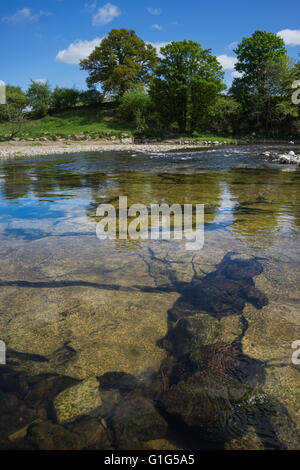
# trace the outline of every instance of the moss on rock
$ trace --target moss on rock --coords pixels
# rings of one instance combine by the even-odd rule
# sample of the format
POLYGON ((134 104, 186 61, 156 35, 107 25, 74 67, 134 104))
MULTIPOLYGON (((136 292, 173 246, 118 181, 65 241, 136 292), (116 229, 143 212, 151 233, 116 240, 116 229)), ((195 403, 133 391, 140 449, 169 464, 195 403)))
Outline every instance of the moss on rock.
POLYGON ((55 397, 53 402, 57 420, 61 424, 68 423, 74 421, 81 416, 87 415, 92 411, 102 405, 102 402, 99 389, 99 381, 95 378, 89 378, 76 385, 65 390, 55 397))

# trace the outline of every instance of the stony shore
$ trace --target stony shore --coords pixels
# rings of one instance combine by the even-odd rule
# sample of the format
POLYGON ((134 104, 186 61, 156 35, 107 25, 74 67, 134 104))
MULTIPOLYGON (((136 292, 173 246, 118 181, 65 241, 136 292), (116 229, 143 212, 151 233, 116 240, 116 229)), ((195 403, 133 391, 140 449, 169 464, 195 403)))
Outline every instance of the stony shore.
POLYGON ((97 152, 112 151, 146 153, 156 153, 183 150, 191 150, 202 147, 208 147, 220 145, 225 145, 225 143, 216 141, 212 142, 205 141, 199 142, 178 142, 134 143, 115 143, 104 141, 85 142, 77 143, 71 141, 67 142, 54 142, 50 144, 49 142, 35 144, 25 141, 9 142, 0 143, 0 159, 8 159, 22 156, 23 157, 46 156, 44 155, 62 154, 86 152, 97 152))
POLYGON ((294 151, 290 151, 287 153, 265 151, 261 155, 271 161, 276 162, 283 164, 293 164, 300 165, 300 154, 296 154, 294 151))

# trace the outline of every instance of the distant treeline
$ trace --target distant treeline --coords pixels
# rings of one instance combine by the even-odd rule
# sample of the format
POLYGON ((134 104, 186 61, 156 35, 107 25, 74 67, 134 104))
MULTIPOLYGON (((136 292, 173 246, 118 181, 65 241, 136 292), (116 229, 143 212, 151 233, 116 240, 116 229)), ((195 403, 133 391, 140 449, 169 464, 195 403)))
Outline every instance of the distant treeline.
POLYGON ((137 133, 165 133, 169 132, 194 135, 204 132, 227 136, 232 135, 252 135, 270 137, 297 137, 300 133, 299 105, 291 100, 296 80, 300 80, 300 63, 288 58, 283 39, 274 34, 264 31, 255 31, 250 38, 244 38, 234 51, 237 57, 235 77, 231 87, 225 95, 224 70, 210 49, 203 49, 199 43, 192 41, 171 42, 160 50, 159 56, 154 47, 141 39, 133 30, 121 29, 113 29, 88 57, 80 62, 81 69, 88 72, 87 91, 57 87, 52 91, 49 82, 31 81, 26 94, 19 87, 7 86, 7 105, 0 106, 0 120, 21 121, 24 112, 35 118, 81 106, 98 107, 114 103, 115 112, 125 120, 135 123, 137 133))

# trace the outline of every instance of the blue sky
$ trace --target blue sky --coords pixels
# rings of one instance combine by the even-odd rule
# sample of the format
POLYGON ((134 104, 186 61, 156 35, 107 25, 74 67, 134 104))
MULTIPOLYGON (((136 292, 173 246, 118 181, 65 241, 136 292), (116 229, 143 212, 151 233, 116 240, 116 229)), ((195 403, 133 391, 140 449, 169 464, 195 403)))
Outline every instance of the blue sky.
POLYGON ((86 73, 80 70, 78 65, 79 59, 87 55, 112 28, 133 28, 146 41, 159 46, 173 40, 191 39, 200 42, 203 47, 212 49, 213 53, 218 56, 226 72, 226 83, 230 83, 234 69, 234 45, 246 36, 250 36, 254 30, 261 29, 281 34, 287 45, 288 54, 295 59, 300 51, 300 4, 299 0, 280 1, 276 0, 244 0, 210 1, 189 0, 185 2, 177 0, 111 0, 110 2, 93 0, 22 0, 0 3, 0 51, 1 55, 0 80, 15 85, 19 85, 26 89, 30 80, 48 79, 51 85, 85 88, 86 73))

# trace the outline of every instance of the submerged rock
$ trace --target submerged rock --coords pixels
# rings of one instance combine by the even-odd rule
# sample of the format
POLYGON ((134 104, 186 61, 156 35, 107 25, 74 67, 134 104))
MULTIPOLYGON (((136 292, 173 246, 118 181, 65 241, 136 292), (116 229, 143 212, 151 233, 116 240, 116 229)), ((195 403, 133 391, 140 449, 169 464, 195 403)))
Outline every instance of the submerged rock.
MULTIPOLYGON (((233 253, 229 253, 216 268, 216 270, 210 273, 203 278, 196 277, 183 289, 182 296, 178 301, 180 306, 189 304, 199 312, 207 312, 218 318, 229 315, 241 315, 247 301, 251 303, 259 309, 268 304, 268 300, 265 294, 255 287, 253 277, 262 273, 263 268, 260 262, 255 259, 237 259, 233 257, 233 253)), ((182 317, 191 315, 191 309, 185 308, 179 308, 175 305, 169 312, 171 319, 175 321, 182 317)))
MULTIPOLYGON (((188 426, 193 428, 196 427, 209 432, 210 429, 216 429, 228 414, 232 414, 233 410, 226 385, 205 374, 197 373, 192 376, 187 380, 174 385, 166 392, 162 398, 162 403, 167 413, 178 416, 188 426)), ((218 439, 214 432, 214 439, 218 439)))
POLYGON ((151 402, 138 393, 131 393, 123 397, 123 398, 116 408, 113 419, 113 424, 116 440, 119 448, 126 449, 136 440, 141 441, 146 441, 164 438, 166 435, 168 424, 151 402))
POLYGON ((218 340, 221 334, 221 325, 218 320, 205 314, 196 314, 198 315, 183 318, 178 321, 175 326, 170 335, 172 339, 174 353, 178 358, 191 352, 197 345, 201 346, 209 344, 212 344, 218 340))
POLYGON ((60 376, 56 374, 46 374, 45 375, 33 377, 29 380, 30 389, 26 396, 26 401, 35 404, 42 401, 49 401, 53 400, 56 396, 64 390, 81 382, 70 377, 60 376))
POLYGON ((85 417, 78 421, 68 426, 69 431, 76 434, 80 437, 81 443, 82 448, 86 449, 101 450, 109 450, 113 449, 112 444, 112 437, 111 433, 108 429, 106 423, 102 419, 100 423, 97 419, 85 417))
POLYGON ((34 424, 29 427, 27 434, 26 440, 32 448, 39 450, 77 450, 81 449, 82 445, 81 438, 76 434, 71 432, 58 424, 54 424, 49 421, 47 421, 40 424, 34 424))
POLYGON ((264 364, 242 353, 242 340, 249 324, 242 315, 246 302, 252 303, 258 310, 269 303, 265 294, 256 288, 253 278, 263 272, 263 267, 258 259, 237 258, 233 253, 228 253, 214 270, 201 279, 195 275, 193 280, 181 290, 182 295, 169 312, 169 330, 161 345, 169 352, 169 358, 167 371, 169 388, 160 395, 160 404, 169 416, 177 417, 193 432, 200 433, 203 439, 224 442, 230 438, 231 432, 236 433, 235 421, 240 408, 244 409, 247 401, 265 381, 264 364))
POLYGON ((176 357, 181 357, 200 347, 214 344, 218 342, 231 343, 237 339, 243 333, 243 322, 239 317, 233 316, 224 317, 220 320, 207 314, 196 314, 196 315, 185 317, 179 320, 171 331, 168 336, 170 344, 169 348, 176 357))
POLYGON ((85 380, 78 384, 65 390, 55 397, 53 403, 57 420, 61 424, 68 423, 74 421, 81 416, 87 415, 97 408, 101 406, 102 402, 99 389, 99 381, 95 378, 91 378, 85 380))
POLYGON ((100 377, 101 389, 106 390, 111 389, 115 389, 121 392, 129 392, 135 390, 138 386, 138 381, 136 377, 130 374, 123 372, 108 372, 100 377))

